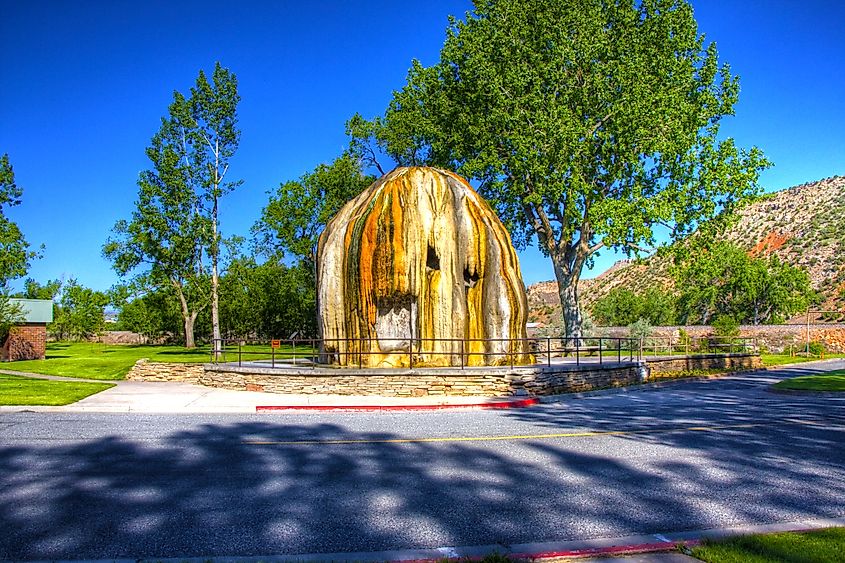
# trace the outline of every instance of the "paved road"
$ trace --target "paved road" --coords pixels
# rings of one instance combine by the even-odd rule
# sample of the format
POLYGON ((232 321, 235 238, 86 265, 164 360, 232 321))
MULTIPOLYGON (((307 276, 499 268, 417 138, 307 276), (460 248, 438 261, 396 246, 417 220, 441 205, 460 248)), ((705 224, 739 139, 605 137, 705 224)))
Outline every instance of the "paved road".
MULTIPOLYGON (((624 393, 565 399, 531 409, 418 413, 297 413, 246 415, 173 415, 82 413, 0 413, 0 559, 41 559, 247 555, 359 551, 576 539, 676 531, 745 524, 845 516, 845 397, 780 396, 765 391, 772 380, 802 371, 796 369, 624 393)), ((844 368, 845 361, 824 363, 824 369, 844 368)))

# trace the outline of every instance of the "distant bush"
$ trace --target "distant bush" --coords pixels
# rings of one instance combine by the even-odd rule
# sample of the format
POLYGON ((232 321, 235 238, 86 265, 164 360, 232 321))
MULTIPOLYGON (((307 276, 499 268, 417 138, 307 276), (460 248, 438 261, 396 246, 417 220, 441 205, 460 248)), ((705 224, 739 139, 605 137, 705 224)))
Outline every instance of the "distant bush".
POLYGON ((733 316, 725 314, 719 316, 711 323, 714 330, 714 334, 719 337, 732 338, 739 336, 739 324, 733 316))
POLYGON ((813 356, 823 356, 826 351, 824 344, 821 342, 815 341, 811 341, 808 348, 809 354, 813 356))
POLYGON ((647 319, 639 318, 638 320, 628 326, 630 337, 639 339, 642 338, 646 338, 650 336, 652 332, 652 326, 647 319))

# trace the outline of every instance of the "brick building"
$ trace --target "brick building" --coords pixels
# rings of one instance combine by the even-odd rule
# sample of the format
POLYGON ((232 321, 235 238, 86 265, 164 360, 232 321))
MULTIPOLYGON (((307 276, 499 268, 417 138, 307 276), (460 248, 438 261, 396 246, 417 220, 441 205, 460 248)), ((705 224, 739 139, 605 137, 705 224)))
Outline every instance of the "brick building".
POLYGON ((53 321, 53 302, 49 300, 27 299, 13 299, 9 302, 20 304, 24 318, 20 324, 12 327, 8 336, 0 348, 0 360, 7 361, 39 359, 44 359, 46 354, 46 343, 47 335, 46 324, 53 321))

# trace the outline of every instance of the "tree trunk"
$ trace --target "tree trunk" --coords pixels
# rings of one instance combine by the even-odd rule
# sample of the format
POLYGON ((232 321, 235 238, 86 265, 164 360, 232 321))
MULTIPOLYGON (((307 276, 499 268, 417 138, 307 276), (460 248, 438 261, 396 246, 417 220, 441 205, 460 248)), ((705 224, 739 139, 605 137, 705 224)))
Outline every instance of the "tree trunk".
POLYGON ((577 284, 577 280, 564 286, 559 284, 559 295, 561 303, 566 338, 582 339, 582 318, 578 301, 577 284))
POLYGON ((199 311, 190 312, 187 301, 184 294, 180 283, 174 280, 170 280, 177 293, 180 304, 181 312, 183 319, 185 335, 185 348, 195 348, 194 328, 195 320, 199 312, 199 311))
POLYGON ((217 198, 215 196, 212 213, 212 225, 213 233, 211 258, 212 266, 211 293, 211 312, 213 347, 213 353, 216 360, 222 345, 219 320, 219 302, 218 289, 219 285, 218 266, 219 245, 217 238, 218 208, 217 198))
POLYGON ((185 338, 185 348, 194 348, 196 347, 194 335, 194 325, 197 314, 195 313, 183 317, 184 322, 185 338))
POLYGON ((581 327, 582 321, 578 299, 577 285, 580 275, 580 271, 576 274, 570 274, 553 261, 558 287, 559 299, 561 304, 564 327, 564 336, 568 338, 575 338, 579 339, 583 336, 581 327))

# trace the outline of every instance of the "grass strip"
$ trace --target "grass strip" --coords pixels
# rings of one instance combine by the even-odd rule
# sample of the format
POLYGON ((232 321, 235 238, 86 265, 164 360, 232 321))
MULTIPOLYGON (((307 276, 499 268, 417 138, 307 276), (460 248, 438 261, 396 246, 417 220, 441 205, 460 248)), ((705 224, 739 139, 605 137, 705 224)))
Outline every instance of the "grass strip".
MULTIPOLYGON (((47 345, 46 360, 15 361, 3 366, 10 370, 70 377, 101 380, 123 380, 130 368, 141 358, 147 358, 153 362, 180 363, 205 363, 210 361, 211 351, 209 346, 187 349, 179 346, 159 345, 111 345, 83 342, 78 343, 54 342, 47 345)), ((272 353, 269 346, 249 345, 242 347, 242 360, 270 359, 272 353)), ((288 345, 284 345, 275 351, 275 358, 279 360, 290 357, 295 353, 299 357, 313 353, 309 347, 298 347, 295 351, 288 345)), ((236 347, 228 346, 223 361, 237 361, 238 355, 236 347)))
POLYGON ((692 549, 692 556, 709 563, 801 563, 820 562, 845 563, 845 528, 829 528, 815 531, 749 535, 717 540, 706 540, 699 546, 692 549))
POLYGON ((0 374, 0 405, 30 406, 37 405, 55 406, 66 405, 113 387, 113 384, 57 381, 42 380, 4 374, 0 374))
POLYGON ((837 370, 825 373, 801 376, 784 380, 775 384, 773 387, 777 389, 830 392, 845 392, 845 370, 837 370))
MULTIPOLYGON (((818 361, 822 358, 810 356, 810 357, 798 355, 794 356, 783 354, 761 354, 761 360, 764 366, 768 367, 818 361)), ((826 354, 824 359, 829 359, 845 357, 843 354, 826 354)))

